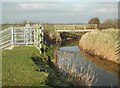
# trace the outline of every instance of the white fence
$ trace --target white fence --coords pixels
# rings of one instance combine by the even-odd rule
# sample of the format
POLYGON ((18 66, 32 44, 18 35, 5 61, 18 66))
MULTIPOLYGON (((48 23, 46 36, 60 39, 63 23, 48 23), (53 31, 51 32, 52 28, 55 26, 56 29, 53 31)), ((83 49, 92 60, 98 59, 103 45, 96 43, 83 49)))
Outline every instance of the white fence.
POLYGON ((43 30, 43 27, 40 27, 40 25, 35 25, 32 27, 28 26, 22 27, 11 27, 0 31, 0 36, 1 34, 0 39, 0 49, 3 49, 9 46, 14 45, 21 45, 21 44, 25 45, 34 44, 40 51, 41 46, 42 48, 42 44, 41 42, 43 41, 43 37, 41 36, 43 36, 43 32, 40 30, 43 30))
POLYGON ((12 43, 12 35, 11 37, 12 33, 11 28, 7 28, 7 29, 0 31, 0 36, 1 34, 0 41, 0 49, 6 48, 7 47, 11 45, 12 43))
POLYGON ((28 45, 29 44, 33 44, 34 33, 33 35, 34 29, 31 27, 15 27, 11 29, 12 33, 12 44, 16 44, 14 45, 19 44, 23 44, 28 45))
POLYGON ((44 34, 43 31, 43 27, 40 25, 35 25, 34 28, 34 45, 40 52, 41 55, 41 49, 43 46, 42 47, 44 39, 43 38, 44 34))

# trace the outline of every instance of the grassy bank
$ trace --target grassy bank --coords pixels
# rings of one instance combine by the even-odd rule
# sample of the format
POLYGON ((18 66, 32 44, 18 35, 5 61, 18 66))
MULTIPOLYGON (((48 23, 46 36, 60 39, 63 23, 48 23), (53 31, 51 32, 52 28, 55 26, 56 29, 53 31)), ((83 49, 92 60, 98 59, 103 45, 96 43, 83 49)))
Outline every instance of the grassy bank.
MULTIPOLYGON (((21 47, 16 47, 11 50, 4 50, 2 53, 2 84, 3 82, 2 86, 44 86, 48 87, 55 86, 59 86, 68 85, 68 84, 65 80, 65 78, 60 75, 55 69, 50 67, 45 61, 43 57, 40 54, 39 56, 39 51, 33 46, 19 46, 21 47)), ((48 54, 51 54, 51 52, 48 52, 48 54)))
POLYGON ((120 61, 118 59, 118 52, 116 52, 118 49, 118 30, 113 29, 113 30, 111 29, 109 30, 104 30, 100 31, 98 30, 87 33, 84 35, 82 37, 79 43, 79 46, 85 51, 93 55, 96 55, 100 57, 100 58, 104 58, 109 60, 110 61, 117 63, 120 63, 120 61))
POLYGON ((13 49, 13 50, 8 51, 6 50, 2 52, 2 66, 3 64, 2 72, 3 76, 2 74, 3 86, 19 86, 17 85, 22 86, 29 86, 27 85, 32 86, 42 85, 46 84, 44 83, 46 76, 44 76, 44 73, 40 72, 36 72, 35 70, 37 67, 34 63, 31 58, 34 55, 32 54, 37 55, 39 55, 39 53, 37 49, 32 46, 30 47, 21 47, 17 48, 19 47, 13 49))

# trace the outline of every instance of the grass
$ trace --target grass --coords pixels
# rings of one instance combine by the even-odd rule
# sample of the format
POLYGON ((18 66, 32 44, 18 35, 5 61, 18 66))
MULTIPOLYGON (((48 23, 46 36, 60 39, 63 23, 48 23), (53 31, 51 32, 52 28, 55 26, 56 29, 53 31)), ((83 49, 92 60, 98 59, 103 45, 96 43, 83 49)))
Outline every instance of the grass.
MULTIPOLYGON (((52 87, 56 86, 69 85, 69 83, 67 83, 65 78, 58 73, 56 69, 51 68, 43 59, 41 55, 39 55, 39 51, 33 46, 18 46, 20 47, 16 47, 11 50, 3 50, 2 55, 2 84, 3 82, 2 86, 37 86, 52 87), (40 69, 44 71, 39 71, 40 69)), ((47 53, 50 54, 52 53, 47 53)), ((50 49, 51 51, 51 48, 50 49)))
POLYGON ((19 86, 17 85, 22 86, 34 86, 43 85, 46 83, 44 83, 46 76, 45 77, 43 72, 36 72, 35 70, 37 67, 34 63, 31 58, 33 54, 38 55, 39 55, 38 49, 37 51, 36 48, 32 47, 34 46, 27 47, 23 46, 25 47, 14 48, 13 50, 9 51, 6 50, 2 52, 2 66, 3 64, 2 68, 3 66, 2 70, 3 68, 2 73, 3 73, 2 78, 3 82, 3 86, 19 86))
POLYGON ((112 30, 104 30, 100 31, 98 30, 87 33, 84 35, 82 37, 79 44, 83 50, 88 50, 88 52, 92 52, 92 54, 94 54, 103 57, 101 58, 105 58, 109 60, 114 62, 118 63, 120 62, 116 59, 118 59, 116 49, 117 51, 118 43, 118 31, 114 29, 110 29, 112 30))

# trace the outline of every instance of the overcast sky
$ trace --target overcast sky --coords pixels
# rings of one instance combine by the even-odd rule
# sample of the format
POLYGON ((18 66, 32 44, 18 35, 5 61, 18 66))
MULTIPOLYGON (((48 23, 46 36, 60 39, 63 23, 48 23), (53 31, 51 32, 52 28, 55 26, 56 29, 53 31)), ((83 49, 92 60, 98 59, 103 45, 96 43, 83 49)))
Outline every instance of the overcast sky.
MULTIPOLYGON (((99 17, 100 21, 102 21, 106 19, 114 19, 118 18, 118 3, 116 2, 76 2, 78 1, 70 2, 36 2, 37 3, 29 2, 7 2, 7 0, 5 0, 2 4, 2 22, 5 23, 12 23, 24 21, 42 22, 55 23, 87 23, 90 19, 95 17, 99 17)), ((58 1, 56 0, 55 0, 53 1, 58 1)))

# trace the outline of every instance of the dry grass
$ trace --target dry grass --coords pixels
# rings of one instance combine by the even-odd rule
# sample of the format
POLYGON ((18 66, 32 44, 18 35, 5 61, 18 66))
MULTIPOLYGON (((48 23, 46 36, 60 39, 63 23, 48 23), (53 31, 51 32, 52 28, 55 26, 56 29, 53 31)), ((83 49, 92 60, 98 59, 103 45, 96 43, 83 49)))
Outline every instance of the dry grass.
POLYGON ((67 62, 64 61, 58 65, 59 71, 63 73, 63 74, 67 76, 67 80, 71 82, 74 86, 93 86, 97 81, 97 76, 93 69, 92 68, 91 63, 89 64, 87 65, 86 63, 85 59, 84 61, 83 59, 81 63, 84 63, 79 65, 81 66, 78 67, 80 67, 80 71, 77 70, 77 68, 76 63, 71 63, 73 64, 69 66, 71 67, 68 66, 70 65, 65 63, 67 62), (86 66, 85 68, 86 64, 87 66, 87 69, 86 66), (67 68, 71 68, 69 69, 67 68))
POLYGON ((82 37, 79 43, 79 46, 84 50, 92 54, 97 55, 103 58, 105 58, 111 61, 118 63, 120 63, 120 61, 118 61, 118 55, 116 55, 117 51, 116 53, 116 48, 118 45, 118 31, 116 30, 101 30, 103 31, 96 30, 98 31, 93 31, 89 33, 87 33, 84 35, 82 37))
MULTIPOLYGON (((77 84, 75 85, 84 86, 93 86, 97 81, 97 77, 96 73, 92 70, 92 67, 90 63, 86 69, 85 67, 86 63, 87 62, 83 61, 83 64, 81 64, 80 68, 81 66, 80 71, 79 73, 76 73, 75 80, 77 84)), ((75 73, 70 74, 72 75, 75 73)))
POLYGON ((89 67, 85 69, 85 63, 86 65, 85 60, 82 65, 81 63, 81 70, 78 76, 81 80, 83 86, 93 86, 97 81, 97 77, 96 73, 92 70, 92 67, 90 63, 88 66, 89 67))

